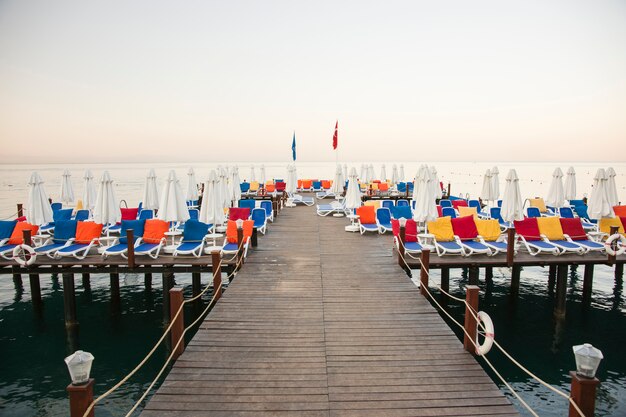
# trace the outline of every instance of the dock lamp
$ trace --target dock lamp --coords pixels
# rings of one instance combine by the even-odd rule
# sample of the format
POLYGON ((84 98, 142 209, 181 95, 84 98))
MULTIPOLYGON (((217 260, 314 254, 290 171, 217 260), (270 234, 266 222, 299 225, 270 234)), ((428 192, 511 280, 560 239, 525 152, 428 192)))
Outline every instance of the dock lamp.
POLYGON ((78 350, 71 355, 65 358, 65 362, 68 368, 73 385, 85 385, 89 380, 91 368, 94 357, 91 353, 78 350))
MULTIPOLYGON (((94 357, 91 353, 78 350, 71 355, 65 358, 65 362, 69 371, 72 382, 66 389, 69 395, 70 409, 69 417, 83 417, 89 408, 93 401, 93 395, 94 379, 90 379, 90 373, 94 357)), ((94 411, 93 406, 87 415, 87 417, 94 417, 94 411)))
MULTIPOLYGON (((576 363, 576 371, 570 372, 571 380, 571 397, 574 402, 586 417, 594 417, 596 390, 600 382, 595 376, 596 372, 603 357, 602 352, 590 344, 586 343, 581 345, 573 346, 573 351, 576 363)), ((569 411, 569 417, 579 416, 578 412, 572 404, 570 404, 569 411)))

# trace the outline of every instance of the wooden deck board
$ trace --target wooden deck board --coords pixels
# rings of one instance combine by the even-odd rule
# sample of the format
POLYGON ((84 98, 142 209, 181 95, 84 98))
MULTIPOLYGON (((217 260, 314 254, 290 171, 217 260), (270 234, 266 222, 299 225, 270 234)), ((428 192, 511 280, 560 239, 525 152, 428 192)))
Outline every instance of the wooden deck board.
POLYGON ((328 416, 431 416, 476 415, 513 416, 517 412, 471 355, 463 350, 461 343, 432 306, 420 294, 394 260, 390 236, 361 236, 344 232, 345 218, 317 217, 313 208, 300 207, 283 211, 266 235, 259 238, 259 248, 250 252, 247 262, 204 322, 157 392, 146 406, 142 416, 188 416, 204 414, 214 417, 328 416))

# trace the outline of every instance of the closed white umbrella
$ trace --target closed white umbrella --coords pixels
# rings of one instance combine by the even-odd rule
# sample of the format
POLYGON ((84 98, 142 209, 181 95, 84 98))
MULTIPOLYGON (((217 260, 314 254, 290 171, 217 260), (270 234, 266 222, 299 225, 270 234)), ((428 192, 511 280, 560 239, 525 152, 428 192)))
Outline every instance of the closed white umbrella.
POLYGON ((347 181, 348 177, 348 173, 347 164, 344 164, 343 167, 343 176, 344 184, 342 184, 342 189, 345 185, 345 181, 347 181))
POLYGON ((342 168, 340 164, 338 164, 336 168, 335 176, 333 182, 330 192, 334 194, 337 198, 338 197, 342 194, 345 181, 344 182, 342 168))
POLYGON ((226 170, 222 167, 219 172, 219 181, 221 188, 222 208, 227 208, 231 206, 232 198, 232 187, 230 187, 228 175, 226 170))
POLYGON ((395 185, 399 182, 398 169, 396 164, 393 164, 392 170, 392 174, 391 179, 392 185, 395 185))
POLYGON ((504 221, 511 222, 515 220, 521 220, 524 218, 523 205, 519 184, 519 179, 515 170, 516 169, 511 169, 507 175, 504 194, 502 199, 501 216, 504 221))
POLYGON ((234 166, 231 171, 231 185, 233 192, 233 202, 235 203, 241 199, 241 192, 240 183, 241 183, 238 171, 238 167, 234 166))
POLYGON ((492 196, 494 201, 498 200, 500 196, 499 177, 499 171, 497 166, 495 166, 491 169, 492 181, 492 196))
POLYGON ((576 175, 575 171, 573 167, 569 167, 567 171, 566 176, 564 188, 564 195, 565 199, 570 200, 576 199, 576 175))
POLYGON ((599 168, 594 177, 594 182, 592 192, 588 204, 588 214, 591 219, 596 219, 598 220, 604 217, 614 217, 612 206, 609 201, 607 186, 608 178, 604 169, 599 168))
POLYGON ((186 205, 185 198, 182 188, 174 170, 171 170, 163 186, 161 194, 161 199, 159 204, 158 219, 170 222, 184 222, 190 218, 188 210, 186 205))
POLYGON ((86 209, 91 210, 95 207, 96 201, 96 190, 95 185, 93 179, 94 179, 93 175, 90 170, 86 170, 83 177, 84 181, 83 202, 83 206, 86 209))
POLYGON ((43 186, 43 180, 37 172, 33 172, 28 183, 29 187, 29 193, 26 214, 26 218, 29 223, 36 225, 43 225, 53 221, 53 212, 47 195, 43 186))
POLYGON ((71 180, 71 174, 69 170, 65 170, 62 177, 61 194, 61 202, 68 204, 74 201, 74 192, 71 180))
POLYGON ((198 190, 197 183, 194 170, 190 167, 187 174, 188 178, 188 183, 186 195, 186 201, 194 201, 198 200, 198 190))
POLYGON ((256 180, 255 168, 254 165, 251 165, 250 170, 250 177, 249 182, 255 182, 256 180))
POLYGON ((143 209, 152 210, 158 210, 159 206, 159 199, 157 185, 157 178, 154 169, 150 169, 150 170, 147 176, 143 195, 142 204, 143 209))
POLYGON ((442 197, 442 192, 441 187, 436 168, 433 166, 431 166, 430 171, 432 179, 431 186, 432 194, 435 199, 441 199, 442 197))
POLYGON ((114 224, 120 221, 121 217, 121 212, 115 194, 113 186, 113 182, 108 171, 104 171, 101 178, 98 189, 95 206, 93 212, 93 218, 95 223, 99 223, 105 225, 110 224, 114 224))
POLYGON ((360 182, 367 182, 365 181, 366 179, 367 171, 365 165, 363 164, 361 164, 360 170, 360 174, 358 178, 362 181, 360 182))
POLYGON ((376 179, 374 169, 373 164, 369 164, 368 170, 368 174, 369 182, 371 182, 375 180, 376 179))
POLYGON ((422 174, 422 170, 427 169, 426 165, 422 164, 418 169, 418 170, 415 175, 415 180, 412 195, 412 199, 413 201, 417 201, 418 194, 419 188, 421 185, 419 179, 422 174))
POLYGON ((404 182, 405 174, 404 170, 404 166, 405 165, 401 164, 399 170, 399 175, 398 182, 404 182))
POLYGON ((616 174, 615 170, 611 166, 606 170, 606 174, 608 178, 607 185, 607 194, 609 203, 612 207, 619 204, 619 198, 617 192, 617 188, 615 180, 616 174))
POLYGON ((432 194, 432 182, 433 180, 430 169, 425 165, 419 170, 415 188, 419 190, 415 198, 415 206, 413 214, 414 221, 422 222, 430 221, 437 218, 438 214, 435 200, 432 194))
POLYGON ((565 206, 565 196, 562 178, 563 174, 562 170, 558 167, 553 171, 550 187, 546 200, 546 204, 549 206, 559 208, 565 206))
POLYGON ((384 163, 381 167, 381 174, 380 179, 382 182, 386 182, 387 178, 386 167, 384 163))
POLYGON ((490 201, 494 200, 493 195, 493 185, 491 173, 491 169, 487 169, 484 175, 483 180, 483 185, 480 196, 483 201, 490 201))
POLYGON ((264 185, 266 182, 266 177, 265 166, 263 165, 261 165, 260 170, 260 178, 259 180, 260 184, 264 185))
POLYGON ((220 201, 220 188, 215 170, 212 170, 209 175, 209 179, 205 183, 205 191, 204 191, 202 204, 199 216, 200 221, 208 224, 219 225, 223 224, 225 221, 225 215, 222 204, 220 201))
POLYGON ((352 210, 357 208, 361 206, 361 194, 360 189, 358 183, 356 169, 352 167, 348 180, 348 185, 346 194, 345 199, 345 205, 346 209, 352 210))
POLYGON ((295 165, 288 165, 287 170, 287 178, 286 191, 289 196, 293 196, 296 192, 297 186, 297 176, 296 169, 295 165))

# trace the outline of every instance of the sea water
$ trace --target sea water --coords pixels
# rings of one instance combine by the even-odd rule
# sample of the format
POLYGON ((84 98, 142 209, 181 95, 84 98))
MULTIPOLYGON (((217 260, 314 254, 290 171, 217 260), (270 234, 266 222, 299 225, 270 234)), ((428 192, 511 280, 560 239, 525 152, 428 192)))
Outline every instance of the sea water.
MULTIPOLYGON (((67 335, 64 326, 62 285, 59 277, 41 274, 43 308, 37 311, 31 303, 27 275, 22 285, 13 281, 11 275, 0 275, 0 416, 44 416, 67 415, 68 405, 66 387, 70 381, 63 359, 78 347, 95 355, 92 374, 96 379, 96 395, 105 391, 127 374, 143 358, 163 331, 162 291, 160 274, 154 274, 152 290, 145 290, 142 275, 121 275, 121 301, 118 307, 110 300, 109 275, 91 274, 91 288, 84 288, 78 275, 76 279, 77 306, 79 325, 78 334, 67 335)), ((505 268, 495 268, 493 284, 487 285, 481 277, 480 309, 488 313, 494 321, 496 338, 518 361, 549 383, 564 390, 569 390, 569 371, 576 368, 571 346, 588 342, 601 349, 605 356, 597 375, 602 380, 597 397, 597 416, 626 416, 626 359, 623 352, 626 345, 626 310, 624 306, 622 281, 614 281, 612 269, 606 266, 596 266, 591 306, 582 304, 582 266, 570 272, 568 282, 567 314, 564 320, 555 320, 552 315, 555 300, 548 290, 547 269, 536 267, 523 269, 519 294, 515 298, 510 295, 510 271, 505 268)), ((96 184, 103 170, 108 170, 113 178, 118 199, 125 199, 129 206, 135 206, 141 198, 145 176, 150 168, 156 169, 161 185, 169 170, 174 169, 184 187, 189 167, 195 168, 197 182, 205 180, 216 163, 193 163, 189 164, 150 164, 24 165, 0 166, 0 218, 14 216, 16 203, 27 203, 27 185, 31 172, 35 170, 42 175, 48 195, 55 200, 59 198, 62 171, 70 169, 77 199, 82 195, 82 177, 85 169, 92 169, 96 184)), ((497 165, 500 171, 500 189, 504 189, 504 179, 509 168, 517 168, 522 197, 546 196, 554 167, 560 166, 564 173, 571 164, 577 171, 579 196, 590 195, 596 168, 612 165, 618 173, 616 180, 620 199, 626 195, 625 164, 564 163, 556 164, 502 163, 435 163, 442 181, 451 183, 452 194, 478 196, 482 187, 482 176, 485 170, 497 165)), ((567 401, 539 385, 495 349, 488 355, 498 370, 527 403, 543 416, 560 416, 566 413, 567 401)), ((97 416, 124 415, 156 374, 165 360, 167 352, 163 346, 142 370, 99 406, 97 416)), ((333 178, 335 163, 298 163, 298 177, 303 178, 333 178)), ((455 295, 463 297, 468 275, 461 270, 451 270, 450 288, 455 295)), ((266 178, 286 178, 286 163, 265 163, 266 178)), ((176 274, 176 285, 185 289, 186 297, 192 292, 190 274, 176 274)), ((455 319, 462 322, 464 306, 450 301, 447 306, 455 319)), ((510 397, 523 415, 529 415, 488 368, 483 364, 499 387, 510 397)), ((404 163, 406 180, 413 178, 420 162, 404 163)), ((238 162, 242 181, 250 176, 250 163, 238 162)), ((185 322, 190 323, 198 309, 187 309, 185 322)), ((431 284, 438 284, 438 272, 433 270, 431 284)), ((391 176, 392 162, 386 162, 387 175, 391 176)), ((346 163, 359 171, 361 162, 346 163)), ((461 338, 461 331, 450 321, 450 325, 461 338)), ((260 175, 260 163, 255 163, 256 177, 260 175)), ((378 177, 382 162, 374 163, 378 177)), ((203 273, 203 284, 208 284, 209 277, 203 273)))

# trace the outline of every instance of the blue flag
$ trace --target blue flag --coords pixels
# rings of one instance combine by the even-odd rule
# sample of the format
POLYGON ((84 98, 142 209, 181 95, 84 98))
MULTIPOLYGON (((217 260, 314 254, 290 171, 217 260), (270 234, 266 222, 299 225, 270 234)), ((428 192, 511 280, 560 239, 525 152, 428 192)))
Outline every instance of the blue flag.
POLYGON ((296 159, 296 141, 295 132, 294 130, 292 145, 292 156, 294 162, 296 159))

